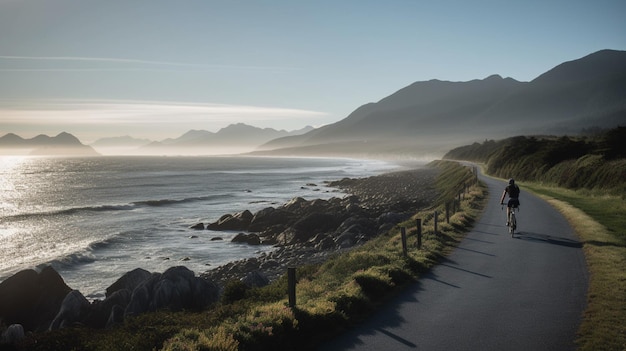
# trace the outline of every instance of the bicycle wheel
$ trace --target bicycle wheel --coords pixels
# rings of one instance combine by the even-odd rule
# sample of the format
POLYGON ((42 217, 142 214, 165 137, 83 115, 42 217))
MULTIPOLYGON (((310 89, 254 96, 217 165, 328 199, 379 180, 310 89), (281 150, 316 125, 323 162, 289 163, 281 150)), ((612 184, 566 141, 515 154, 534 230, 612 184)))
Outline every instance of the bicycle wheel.
POLYGON ((511 212, 511 216, 509 230, 512 237, 513 237, 514 234, 517 226, 515 213, 513 212, 511 212))

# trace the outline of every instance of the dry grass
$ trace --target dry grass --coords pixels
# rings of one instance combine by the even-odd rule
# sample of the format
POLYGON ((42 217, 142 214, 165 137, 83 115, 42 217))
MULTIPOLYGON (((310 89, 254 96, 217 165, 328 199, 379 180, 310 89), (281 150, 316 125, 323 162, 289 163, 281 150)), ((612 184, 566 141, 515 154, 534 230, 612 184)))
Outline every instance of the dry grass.
POLYGON ((623 216, 621 209, 624 205, 624 201, 616 196, 581 194, 570 191, 533 185, 533 190, 542 196, 566 217, 583 243, 590 277, 587 306, 578 334, 577 344, 580 350, 626 350, 626 246, 623 239, 626 228, 613 218, 623 216), (586 212, 595 213, 593 217, 586 212), (585 207, 585 212, 578 207, 585 207), (567 199, 567 203, 559 199, 567 199))

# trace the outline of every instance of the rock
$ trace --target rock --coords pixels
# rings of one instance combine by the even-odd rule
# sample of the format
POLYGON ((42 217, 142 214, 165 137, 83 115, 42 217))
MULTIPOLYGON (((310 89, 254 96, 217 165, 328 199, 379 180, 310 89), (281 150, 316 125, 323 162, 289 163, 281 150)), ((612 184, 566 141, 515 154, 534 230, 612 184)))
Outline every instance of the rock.
POLYGON ((200 222, 201 223, 198 223, 189 227, 190 229, 199 230, 204 230, 205 228, 205 227, 204 223, 200 222))
POLYGON ((134 315, 165 308, 175 311, 188 308, 193 309, 198 309, 207 307, 211 303, 217 301, 218 295, 218 288, 215 284, 196 277, 194 273, 187 268, 182 266, 169 268, 162 274, 155 273, 147 280, 142 283, 133 291, 130 302, 124 312, 125 316, 134 315))
POLYGON ((265 286, 269 284, 269 279, 264 275, 258 271, 254 271, 250 272, 242 279, 241 280, 246 286, 251 287, 261 287, 265 286))
POLYGON ((105 326, 106 328, 110 328, 117 324, 119 324, 123 322, 124 318, 124 314, 125 310, 122 306, 118 305, 114 305, 112 308, 105 326))
POLYGON ((311 239, 315 235, 321 233, 334 231, 339 224, 337 218, 331 214, 315 212, 308 215, 295 223, 293 226, 295 232, 291 243, 303 243, 311 239))
POLYGON ((6 325, 21 324, 25 331, 39 331, 46 330, 57 314, 65 297, 72 290, 65 283, 59 274, 52 267, 47 266, 39 273, 33 270, 26 270, 19 272, 0 283, 0 319, 6 325))
POLYGON ((0 344, 14 344, 22 340, 25 336, 25 332, 23 326, 20 324, 11 324, 2 334, 0 340, 0 344))
POLYGON ((86 325, 95 328, 101 328, 110 327, 114 324, 123 321, 124 315, 124 310, 130 302, 132 293, 129 289, 120 289, 111 294, 103 301, 93 301, 89 314, 84 321, 86 325))
POLYGON ((247 230, 253 218, 253 214, 249 210, 245 210, 234 215, 227 214, 222 216, 217 222, 207 225, 207 229, 212 230, 220 231, 227 230, 247 230))
POLYGON ((150 311, 150 304, 153 290, 155 282, 160 278, 161 274, 159 273, 152 273, 148 279, 141 282, 132 292, 131 299, 125 310, 125 316, 131 316, 136 315, 150 311))
POLYGON ((224 239, 221 237, 214 237, 209 240, 211 241, 221 241, 224 239))
POLYGON ((296 197, 294 198, 293 198, 282 206, 280 207, 283 209, 287 211, 294 212, 298 212, 307 202, 304 198, 300 197, 296 197))
POLYGON ((249 226, 248 231, 253 232, 262 232, 267 228, 275 225, 289 223, 291 222, 292 213, 283 209, 276 209, 272 207, 268 207, 257 212, 254 216, 249 226))
POLYGON ((354 246, 356 243, 356 236, 354 233, 346 232, 337 237, 336 242, 337 246, 340 248, 348 248, 354 246))
POLYGON ((260 245, 261 241, 259 235, 252 233, 251 234, 239 233, 231 240, 231 242, 240 243, 245 243, 251 245, 260 245))
POLYGON ((194 278, 192 286, 192 291, 190 307, 199 310, 204 309, 219 300, 219 288, 216 284, 211 281, 201 278, 194 278))
POLYGON ((131 292, 141 283, 151 277, 151 273, 146 270, 139 268, 133 270, 126 273, 106 289, 105 295, 107 298, 114 293, 119 290, 125 289, 131 292))
POLYGON ((73 324, 81 321, 81 316, 84 316, 90 305, 89 301, 77 290, 72 290, 64 299, 58 313, 51 323, 49 329, 50 330, 56 330, 73 324))

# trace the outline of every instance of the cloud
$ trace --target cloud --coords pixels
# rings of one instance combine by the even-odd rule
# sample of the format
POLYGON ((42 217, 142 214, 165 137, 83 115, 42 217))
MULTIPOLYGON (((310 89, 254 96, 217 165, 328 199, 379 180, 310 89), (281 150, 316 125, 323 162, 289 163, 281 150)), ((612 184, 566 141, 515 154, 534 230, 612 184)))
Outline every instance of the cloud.
POLYGON ((0 55, 0 60, 6 61, 10 63, 20 63, 32 61, 49 65, 57 65, 69 62, 78 65, 91 64, 96 66, 84 67, 0 67, 0 71, 10 72, 47 71, 55 72, 66 71, 177 71, 211 71, 227 69, 234 70, 294 70, 294 67, 239 65, 201 64, 164 61, 121 58, 99 57, 52 56, 24 56, 0 55))
POLYGON ((0 124, 21 125, 53 124, 62 125, 77 123, 88 125, 169 124, 183 124, 227 122, 282 121, 302 119, 312 119, 327 116, 326 113, 306 110, 274 107, 267 107, 205 103, 167 102, 112 100, 49 100, 35 103, 15 102, 0 102, 0 124))

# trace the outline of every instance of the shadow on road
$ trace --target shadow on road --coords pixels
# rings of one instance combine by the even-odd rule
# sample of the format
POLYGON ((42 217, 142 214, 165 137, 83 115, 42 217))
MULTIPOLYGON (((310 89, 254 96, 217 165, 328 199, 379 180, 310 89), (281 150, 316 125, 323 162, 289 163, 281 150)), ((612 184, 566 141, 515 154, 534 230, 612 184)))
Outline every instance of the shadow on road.
POLYGON ((545 243, 562 246, 577 248, 581 248, 583 245, 583 243, 579 241, 561 237, 544 234, 529 232, 520 232, 515 234, 515 239, 545 243))
MULTIPOLYGON (((403 290, 393 299, 385 303, 386 307, 378 309, 367 320, 353 326, 350 331, 346 332, 341 339, 328 340, 320 345, 315 349, 321 351, 344 350, 353 348, 364 344, 361 337, 381 333, 394 340, 410 348, 416 348, 417 345, 389 331, 407 322, 401 315, 400 310, 405 303, 420 303, 416 298, 418 292, 423 290, 421 281, 417 281, 413 284, 410 284, 407 288, 403 290)), ((451 284, 438 280, 435 274, 429 272, 423 277, 434 280, 455 288, 460 288, 451 284)))

